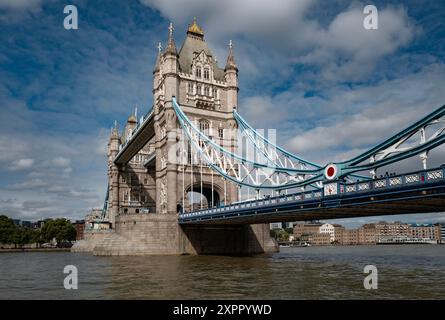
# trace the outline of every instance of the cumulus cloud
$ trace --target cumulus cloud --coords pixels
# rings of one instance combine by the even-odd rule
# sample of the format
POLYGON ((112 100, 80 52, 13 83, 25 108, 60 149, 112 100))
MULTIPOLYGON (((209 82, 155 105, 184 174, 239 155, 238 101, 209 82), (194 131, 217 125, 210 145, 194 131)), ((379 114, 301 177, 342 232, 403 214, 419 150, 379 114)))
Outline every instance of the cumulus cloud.
POLYGON ((304 64, 323 66, 322 76, 329 80, 357 81, 362 79, 372 71, 376 62, 383 57, 392 53, 401 47, 405 46, 412 40, 416 30, 403 8, 385 8, 379 12, 379 24, 377 30, 367 30, 360 26, 363 22, 363 6, 356 4, 346 11, 339 13, 332 21, 327 29, 319 31, 319 35, 313 43, 313 49, 306 55, 296 57, 294 61, 304 64))
POLYGON ((13 162, 10 168, 10 170, 15 171, 23 170, 27 170, 33 167, 34 163, 34 159, 20 159, 18 160, 13 162))
POLYGON ((337 117, 335 113, 329 114, 319 121, 318 125, 290 139, 287 144, 293 150, 298 150, 308 152, 317 152, 317 150, 329 149, 334 152, 340 148, 340 150, 361 148, 375 144, 395 134, 437 108, 443 103, 440 87, 445 79, 445 64, 437 64, 423 68, 418 72, 396 80, 384 81, 374 86, 343 92, 339 91, 337 96, 323 106, 327 109, 337 110, 341 108, 348 110, 350 114, 337 117), (345 106, 346 100, 350 100, 350 107, 345 106))
MULTIPOLYGON (((256 39, 256 47, 269 53, 269 62, 275 58, 273 51, 280 52, 286 63, 319 67, 322 72, 318 75, 329 81, 361 81, 373 71, 376 62, 409 43, 417 31, 403 7, 389 7, 379 8, 379 30, 367 30, 363 28, 363 9, 365 4, 357 2, 334 15, 329 24, 322 23, 321 17, 325 16, 325 11, 333 9, 319 1, 313 0, 296 1, 282 0, 277 2, 252 0, 244 1, 231 0, 227 1, 208 1, 190 0, 178 2, 174 0, 139 0, 144 4, 158 10, 168 19, 180 24, 187 24, 194 15, 198 15, 209 35, 219 40, 238 36, 244 47, 249 46, 244 43, 256 39)), ((256 59, 252 59, 256 50, 250 46, 249 51, 241 50, 239 57, 242 65, 247 65, 247 70, 261 70, 256 59), (257 64, 257 68, 249 66, 249 62, 257 64)))

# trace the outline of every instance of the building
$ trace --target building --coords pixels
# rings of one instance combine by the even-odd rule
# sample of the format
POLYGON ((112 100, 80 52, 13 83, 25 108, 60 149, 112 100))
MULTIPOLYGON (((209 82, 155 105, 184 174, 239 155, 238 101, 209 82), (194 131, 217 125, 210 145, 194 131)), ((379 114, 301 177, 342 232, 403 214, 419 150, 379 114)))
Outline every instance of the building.
POLYGON ((375 224, 376 232, 376 241, 378 242, 380 238, 385 239, 393 237, 409 237, 410 233, 409 224, 400 222, 401 221, 391 222, 381 221, 375 224))
POLYGON ((293 222, 284 222, 282 223, 283 229, 292 228, 293 228, 295 223, 293 222))
POLYGON ((319 227, 318 233, 323 234, 329 234, 330 236, 330 243, 334 242, 335 238, 335 229, 333 225, 328 223, 325 223, 319 227))
POLYGON ((413 239, 428 239, 433 240, 440 241, 440 238, 438 238, 437 229, 434 225, 430 224, 411 224, 409 227, 409 237, 413 239))
POLYGON ((344 226, 337 224, 333 224, 334 228, 334 239, 333 243, 337 244, 341 244, 341 243, 343 240, 343 236, 345 228, 344 226))
POLYGON ((308 223, 301 223, 295 224, 293 229, 293 233, 297 239, 301 238, 304 235, 308 235, 316 233, 318 233, 320 228, 323 224, 316 222, 312 222, 308 223))
POLYGON ((84 237, 85 224, 85 220, 77 220, 76 222, 72 223, 72 224, 76 231, 76 240, 82 240, 84 237))
POLYGON ((48 218, 47 219, 39 220, 37 221, 35 226, 39 229, 41 229, 45 224, 47 222, 52 219, 48 218))
POLYGON ((359 233, 357 229, 345 229, 343 233, 342 245, 355 245, 359 244, 359 233))
POLYGON ((189 212, 192 207, 202 209, 238 202, 240 191, 237 185, 226 180, 203 161, 193 144, 187 137, 188 128, 194 128, 205 136, 198 144, 206 144, 209 140, 233 154, 238 148, 238 128, 234 112, 238 107, 238 72, 231 40, 228 46, 228 55, 225 66, 219 66, 204 36, 204 32, 195 20, 188 26, 186 36, 179 50, 177 50, 172 23, 168 29, 168 38, 164 50, 160 44, 153 72, 153 85, 151 89, 153 100, 152 108, 140 118, 135 111, 120 128, 116 123, 109 137, 108 150, 108 189, 102 217, 102 221, 110 221, 112 232, 97 232, 97 236, 106 235, 105 239, 98 246, 79 243, 72 249, 91 251, 99 255, 106 255, 208 253, 234 253, 275 252, 277 248, 276 242, 270 237, 269 224, 257 224, 246 226, 231 226, 206 227, 195 229, 181 226, 178 222, 178 213, 189 212), (187 124, 183 123, 182 114, 187 117, 187 124))
POLYGON ((187 34, 181 48, 177 50, 173 34, 173 26, 170 24, 167 44, 164 50, 160 46, 153 72, 153 128, 155 134, 130 161, 120 168, 113 162, 117 155, 137 130, 139 124, 136 112, 128 118, 122 133, 115 125, 110 137, 108 147, 108 177, 109 182, 107 219, 113 224, 117 215, 143 213, 168 214, 175 215, 179 212, 217 206, 222 203, 233 203, 238 201, 238 191, 235 185, 225 183, 222 177, 212 175, 212 170, 206 166, 202 169, 202 184, 192 180, 182 172, 190 169, 190 163, 196 165, 197 157, 191 154, 191 149, 188 144, 178 143, 180 136, 172 99, 173 96, 192 122, 205 134, 217 143, 230 151, 235 152, 236 124, 232 111, 237 107, 238 87, 238 69, 234 59, 232 42, 230 42, 227 61, 223 69, 219 66, 205 39, 203 30, 194 20, 187 30, 187 34), (198 201, 192 194, 200 193, 198 201))
POLYGON ((310 243, 313 245, 330 245, 332 242, 332 237, 330 233, 315 233, 311 235, 309 243, 310 243))
POLYGON ((274 223, 270 223, 270 230, 281 229, 283 228, 283 226, 281 222, 276 222, 274 223))
POLYGON ((438 241, 438 243, 445 243, 445 223, 437 223, 436 225, 435 223, 436 231, 436 237, 438 241))
POLYGON ((358 230, 358 243, 364 245, 371 245, 376 244, 376 228, 375 224, 363 224, 358 230))
POLYGON ((27 228, 32 228, 32 222, 30 221, 21 221, 21 226, 27 228))

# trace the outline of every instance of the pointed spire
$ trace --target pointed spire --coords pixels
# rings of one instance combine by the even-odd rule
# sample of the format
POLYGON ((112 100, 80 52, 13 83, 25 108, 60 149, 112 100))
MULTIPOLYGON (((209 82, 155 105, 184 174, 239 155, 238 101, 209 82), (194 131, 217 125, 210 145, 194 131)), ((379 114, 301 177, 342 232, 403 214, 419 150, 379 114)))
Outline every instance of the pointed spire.
POLYGON ((136 112, 135 108, 133 112, 131 112, 131 113, 127 120, 127 126, 130 123, 135 124, 133 123, 137 123, 136 112))
POLYGON ((161 59, 162 45, 160 41, 158 44, 158 53, 155 65, 153 72, 154 73, 158 72, 160 69, 160 61, 161 59))
POLYGON ((115 139, 119 139, 119 135, 118 126, 117 120, 115 120, 113 129, 112 129, 111 133, 110 140, 115 139))
POLYGON ((229 51, 227 61, 225 68, 225 70, 232 69, 237 70, 237 65, 236 65, 233 53, 233 44, 231 39, 229 42, 229 51))
POLYGON ((170 21, 169 30, 169 35, 168 42, 166 50, 166 53, 170 53, 177 54, 177 52, 173 36, 173 32, 174 30, 173 25, 170 21))

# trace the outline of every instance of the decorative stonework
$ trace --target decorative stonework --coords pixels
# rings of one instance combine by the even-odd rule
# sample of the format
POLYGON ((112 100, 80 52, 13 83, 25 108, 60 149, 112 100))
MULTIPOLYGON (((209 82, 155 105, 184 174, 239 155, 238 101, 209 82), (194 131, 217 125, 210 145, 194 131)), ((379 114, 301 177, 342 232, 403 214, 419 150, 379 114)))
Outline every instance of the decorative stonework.
POLYGON ((166 168, 167 164, 167 160, 166 153, 165 150, 161 158, 161 169, 162 169, 166 168))
POLYGON ((164 177, 161 182, 160 191, 160 212, 163 213, 167 213, 167 185, 166 178, 164 177))

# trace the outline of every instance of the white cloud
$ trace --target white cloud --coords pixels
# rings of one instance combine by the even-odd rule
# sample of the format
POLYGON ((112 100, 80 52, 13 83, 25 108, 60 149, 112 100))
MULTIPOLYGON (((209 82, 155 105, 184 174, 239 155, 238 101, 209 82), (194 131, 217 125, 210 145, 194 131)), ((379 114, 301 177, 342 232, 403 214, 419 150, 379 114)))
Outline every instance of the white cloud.
POLYGON ((334 153, 338 148, 349 149, 363 148, 377 143, 400 131, 409 125, 442 105, 443 101, 441 85, 445 80, 445 64, 437 64, 423 68, 417 73, 398 79, 380 82, 374 86, 337 92, 337 96, 323 106, 327 109, 350 111, 348 115, 341 112, 340 118, 334 113, 322 118, 315 127, 305 131, 289 140, 288 145, 291 149, 311 153, 327 149, 334 153), (351 104, 348 108, 347 101, 351 104))
POLYGON ((361 80, 373 70, 376 62, 383 57, 393 53, 398 49, 408 44, 412 39, 416 31, 403 8, 394 9, 390 8, 379 10, 379 25, 377 30, 367 30, 362 27, 363 17, 363 6, 355 3, 350 9, 337 15, 330 24, 328 28, 320 31, 319 36, 314 38, 313 49, 306 55, 298 57, 294 61, 305 64, 323 66, 322 75, 329 80, 339 80, 352 81, 361 80))
MULTIPOLYGON (((365 3, 354 2, 350 7, 334 16, 328 25, 320 21, 325 14, 324 10, 330 9, 321 2, 316 0, 295 1, 291 0, 271 1, 246 0, 210 1, 189 0, 180 2, 173 0, 139 0, 144 4, 160 11, 163 16, 182 26, 190 22, 192 17, 197 15, 207 34, 218 41, 240 36, 244 50, 236 51, 236 56, 239 60, 244 72, 251 70, 271 71, 261 69, 255 51, 262 51, 262 55, 268 54, 269 61, 275 65, 282 63, 300 64, 320 67, 322 72, 319 76, 331 81, 360 81, 372 72, 377 61, 409 43, 417 31, 402 7, 395 8, 391 7, 379 8, 379 30, 365 30, 363 24, 365 3), (277 51, 285 58, 280 61, 275 60, 277 51), (245 42, 251 42, 256 39, 256 50, 245 42), (320 14, 315 15, 314 11, 320 14)), ((220 53, 221 43, 217 44, 217 49, 220 53)))
POLYGON ((34 163, 34 160, 32 159, 20 159, 18 160, 13 162, 10 167, 10 170, 14 171, 27 170, 33 167, 34 163))
POLYGON ((55 166, 65 168, 63 167, 68 167, 70 165, 71 161, 70 159, 62 157, 57 157, 53 159, 52 162, 55 166))

